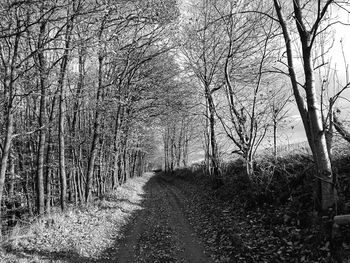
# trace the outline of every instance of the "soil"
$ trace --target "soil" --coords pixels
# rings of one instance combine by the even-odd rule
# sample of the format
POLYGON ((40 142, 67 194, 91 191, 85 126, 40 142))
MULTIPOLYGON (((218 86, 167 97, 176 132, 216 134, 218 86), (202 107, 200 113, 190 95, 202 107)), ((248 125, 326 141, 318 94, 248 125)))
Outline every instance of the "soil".
POLYGON ((186 170, 185 172, 166 176, 160 172, 150 173, 130 180, 115 191, 85 208, 72 210, 33 224, 27 232, 18 231, 0 252, 0 262, 10 262, 99 263, 129 263, 206 262, 230 263, 235 262, 330 262, 330 244, 323 239, 318 228, 305 227, 290 213, 294 207, 289 204, 275 206, 267 205, 247 208, 245 200, 248 195, 241 196, 243 192, 238 181, 226 182, 220 189, 213 189, 210 180, 202 176, 198 178, 186 170), (54 220, 54 224, 46 224, 54 220))
POLYGON ((104 256, 107 258, 102 262, 116 262, 120 263, 143 262, 189 262, 193 263, 200 262, 213 262, 205 253, 204 247, 192 228, 187 219, 184 210, 184 205, 186 198, 176 186, 166 177, 159 172, 149 180, 145 187, 144 200, 142 204, 142 209, 137 212, 133 217, 131 221, 125 228, 123 238, 116 240, 114 247, 105 252, 104 256))

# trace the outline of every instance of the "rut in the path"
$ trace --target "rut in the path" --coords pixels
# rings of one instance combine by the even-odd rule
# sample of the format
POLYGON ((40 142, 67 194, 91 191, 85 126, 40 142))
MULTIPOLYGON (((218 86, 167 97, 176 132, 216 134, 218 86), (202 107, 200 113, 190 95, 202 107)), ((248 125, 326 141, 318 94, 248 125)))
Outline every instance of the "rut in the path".
POLYGON ((145 200, 143 204, 143 210, 139 211, 135 217, 126 228, 125 233, 125 238, 119 241, 118 249, 117 249, 114 262, 122 263, 141 262, 184 262, 195 263, 212 262, 210 258, 205 255, 203 246, 202 246, 188 222, 182 210, 183 205, 182 201, 185 197, 181 195, 177 188, 171 185, 159 174, 151 178, 146 187, 146 193, 145 200))

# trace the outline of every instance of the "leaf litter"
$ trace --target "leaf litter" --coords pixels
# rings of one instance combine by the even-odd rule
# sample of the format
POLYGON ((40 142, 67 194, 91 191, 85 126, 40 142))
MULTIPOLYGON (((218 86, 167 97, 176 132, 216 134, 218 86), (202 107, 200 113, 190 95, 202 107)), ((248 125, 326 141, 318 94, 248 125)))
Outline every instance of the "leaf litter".
POLYGON ((162 182, 148 200, 141 203, 146 194, 144 187, 151 176, 146 176, 134 180, 119 188, 117 192, 98 201, 92 206, 53 216, 51 225, 49 217, 31 226, 26 237, 9 242, 8 254, 0 262, 65 262, 64 259, 70 259, 70 262, 95 262, 102 258, 107 262, 128 262, 126 258, 133 254, 133 262, 190 262, 186 253, 186 245, 196 242, 203 244, 203 253, 208 256, 208 260, 198 262, 330 262, 330 244, 323 241, 318 228, 303 228, 297 218, 289 214, 287 206, 266 206, 249 209, 233 194, 229 194, 230 198, 224 196, 233 189, 226 187, 212 189, 208 181, 202 178, 198 180, 175 176, 170 177, 162 176, 162 182), (188 228, 190 241, 184 242, 184 235, 178 234, 180 224, 189 224, 188 228), (135 243, 128 242, 127 232, 120 230, 128 224, 135 243), (105 250, 114 246, 115 252, 106 255, 105 250), (132 243, 132 247, 123 252, 123 245, 128 247, 132 243), (117 258, 124 253, 124 261, 117 258), (134 211, 139 211, 136 217, 134 211))
POLYGON ((32 225, 15 230, 11 237, 3 242, 3 249, 0 255, 0 262, 60 262, 66 258, 69 259, 75 258, 77 262, 92 262, 100 257, 102 253, 114 243, 116 238, 122 235, 121 230, 129 221, 132 214, 136 211, 142 209, 141 204, 144 192, 143 187, 153 174, 147 174, 142 177, 138 177, 128 181, 127 183, 121 186, 114 192, 107 195, 101 200, 95 200, 92 205, 73 209, 73 208, 64 213, 53 213, 38 220, 32 225), (20 231, 22 234, 16 237, 20 231))

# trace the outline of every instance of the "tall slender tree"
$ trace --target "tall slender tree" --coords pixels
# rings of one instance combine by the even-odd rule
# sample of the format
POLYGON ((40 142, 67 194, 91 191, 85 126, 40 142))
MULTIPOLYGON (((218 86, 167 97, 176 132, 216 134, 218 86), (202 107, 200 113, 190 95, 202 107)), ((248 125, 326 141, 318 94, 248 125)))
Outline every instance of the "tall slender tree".
POLYGON ((186 59, 186 62, 190 70, 194 73, 203 89, 202 93, 204 97, 205 105, 204 115, 206 119, 207 139, 206 150, 208 159, 207 162, 207 169, 215 184, 219 185, 222 183, 219 165, 219 159, 217 138, 216 129, 216 115, 215 108, 214 93, 222 87, 223 83, 219 76, 222 63, 225 53, 222 43, 224 32, 220 26, 212 21, 217 19, 216 15, 215 6, 209 1, 205 0, 198 3, 193 9, 193 15, 195 19, 185 25, 187 34, 186 39, 183 44, 181 49, 186 59))
POLYGON ((283 34, 287 57, 288 71, 294 95, 303 123, 311 150, 316 164, 318 176, 318 189, 317 193, 318 209, 324 212, 334 207, 336 200, 336 192, 330 157, 328 152, 324 125, 322 121, 322 116, 320 104, 317 95, 317 89, 315 81, 315 70, 313 64, 313 51, 315 48, 315 41, 321 29, 322 22, 327 19, 327 15, 332 4, 337 2, 333 0, 309 2, 303 2, 299 0, 294 0, 288 5, 277 0, 273 0, 274 8, 277 16, 276 20, 279 24, 283 34), (297 30, 297 38, 301 46, 301 54, 303 74, 299 78, 297 71, 295 51, 292 45, 292 40, 294 36, 292 26, 287 20, 286 14, 287 8, 292 8, 294 24, 297 30), (315 10, 315 13, 306 15, 303 11, 307 8, 315 10), (305 96, 301 93, 305 91, 305 96))

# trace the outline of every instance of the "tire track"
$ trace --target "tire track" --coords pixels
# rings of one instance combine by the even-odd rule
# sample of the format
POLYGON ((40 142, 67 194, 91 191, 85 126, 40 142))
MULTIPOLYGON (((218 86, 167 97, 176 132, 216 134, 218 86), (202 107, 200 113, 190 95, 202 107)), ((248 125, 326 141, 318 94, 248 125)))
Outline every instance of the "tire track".
POLYGON ((162 178, 159 178, 159 183, 166 191, 167 200, 171 208, 171 222, 177 234, 177 238, 181 247, 180 251, 181 251, 178 255, 179 262, 199 263, 206 262, 212 262, 210 258, 205 255, 203 246, 200 242, 185 216, 184 211, 184 204, 180 201, 186 198, 186 197, 180 193, 179 193, 177 188, 169 183, 171 181, 166 181, 162 178))
POLYGON ((183 202, 180 200, 185 198, 174 185, 160 174, 151 178, 145 189, 147 194, 143 205, 144 209, 138 212, 127 227, 125 237, 121 242, 117 251, 115 260, 110 262, 126 263, 143 262, 169 262, 196 263, 213 262, 204 252, 204 248, 200 242, 185 216, 183 202))

